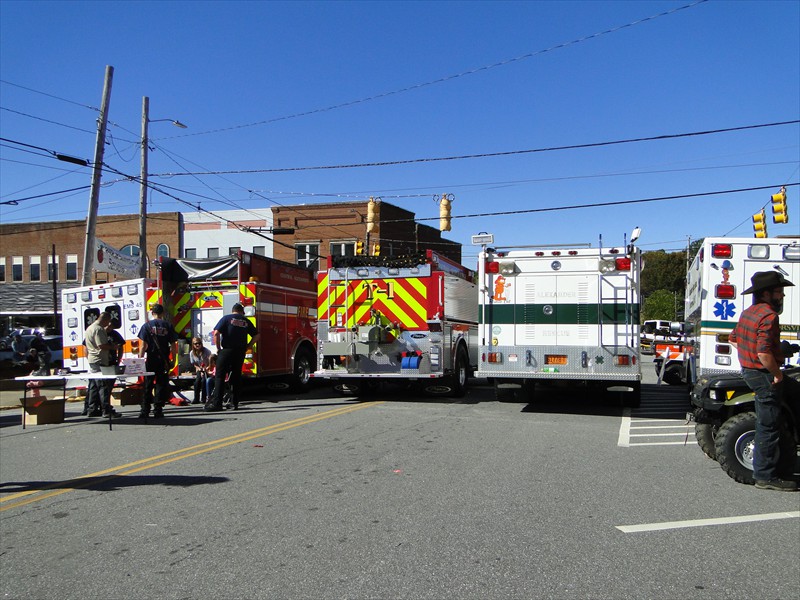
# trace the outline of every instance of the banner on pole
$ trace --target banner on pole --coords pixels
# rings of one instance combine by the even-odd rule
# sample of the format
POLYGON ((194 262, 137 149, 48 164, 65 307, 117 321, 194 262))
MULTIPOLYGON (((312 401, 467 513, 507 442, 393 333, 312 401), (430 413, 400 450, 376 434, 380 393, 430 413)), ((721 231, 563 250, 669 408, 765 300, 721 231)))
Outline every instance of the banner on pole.
POLYGON ((123 254, 115 248, 96 238, 95 249, 95 270, 108 272, 126 278, 135 278, 139 276, 141 257, 134 257, 123 254))

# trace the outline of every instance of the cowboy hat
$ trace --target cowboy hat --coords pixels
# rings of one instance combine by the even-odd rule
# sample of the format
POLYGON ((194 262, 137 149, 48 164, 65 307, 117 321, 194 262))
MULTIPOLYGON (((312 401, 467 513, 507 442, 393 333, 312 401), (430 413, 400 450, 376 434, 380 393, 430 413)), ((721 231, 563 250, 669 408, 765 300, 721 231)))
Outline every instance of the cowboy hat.
POLYGON ((751 286, 742 292, 743 294, 756 293, 769 288, 778 287, 785 287, 794 286, 794 284, 785 278, 779 273, 775 271, 768 271, 766 272, 756 272, 751 278, 751 286))

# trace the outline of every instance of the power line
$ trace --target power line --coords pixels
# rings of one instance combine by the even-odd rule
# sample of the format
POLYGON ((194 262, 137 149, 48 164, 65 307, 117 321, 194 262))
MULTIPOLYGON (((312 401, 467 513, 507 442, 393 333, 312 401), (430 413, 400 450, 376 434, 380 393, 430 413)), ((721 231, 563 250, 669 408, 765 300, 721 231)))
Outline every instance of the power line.
POLYGON ((70 100, 48 93, 31 88, 16 84, 9 81, 0 79, 0 83, 13 86, 22 89, 39 94, 46 96, 89 109, 99 113, 100 109, 95 107, 70 100))
POLYGON ((561 49, 613 33, 691 8, 703 3, 708 0, 698 0, 692 3, 682 6, 602 31, 521 55, 491 64, 479 67, 426 82, 412 85, 399 89, 325 107, 251 123, 210 130, 171 136, 158 139, 169 139, 210 134, 269 124, 281 121, 327 112, 424 88, 456 79, 504 66, 550 52, 561 49))
POLYGON ((153 177, 172 177, 180 175, 222 175, 267 173, 343 169, 389 166, 496 157, 509 156, 611 146, 616 145, 692 137, 797 124, 800 120, 789 120, 785 121, 691 132, 632 138, 617 140, 509 151, 441 157, 433 157, 366 163, 261 169, 175 173, 154 174, 153 177))
POLYGON ((1 110, 9 112, 29 118, 53 124, 63 127, 83 132, 93 134, 97 132, 89 130, 84 129, 70 125, 39 117, 4 107, 0 107, 0 111, 1 110))

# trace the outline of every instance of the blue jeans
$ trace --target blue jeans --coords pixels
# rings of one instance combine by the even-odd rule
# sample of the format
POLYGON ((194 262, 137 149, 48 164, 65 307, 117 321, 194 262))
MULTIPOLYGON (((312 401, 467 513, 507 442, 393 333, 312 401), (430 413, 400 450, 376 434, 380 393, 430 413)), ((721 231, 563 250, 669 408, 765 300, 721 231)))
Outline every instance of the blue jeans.
POLYGON ((742 376, 746 384, 755 394, 755 408, 756 418, 754 460, 753 459, 754 477, 755 481, 766 481, 778 478, 777 468, 780 455, 779 445, 781 413, 780 394, 780 388, 772 385, 773 377, 770 373, 752 369, 742 369, 742 376))

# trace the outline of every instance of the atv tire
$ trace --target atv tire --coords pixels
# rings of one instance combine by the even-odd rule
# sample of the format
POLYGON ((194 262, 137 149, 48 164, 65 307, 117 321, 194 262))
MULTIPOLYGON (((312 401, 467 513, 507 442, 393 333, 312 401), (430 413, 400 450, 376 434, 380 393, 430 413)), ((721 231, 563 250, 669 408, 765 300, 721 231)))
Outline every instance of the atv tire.
MULTIPOLYGON (((716 433, 714 441, 717 459, 724 471, 737 482, 748 484, 754 484, 753 471, 753 458, 756 416, 753 411, 736 414, 721 425, 716 433)), ((780 433, 778 475, 792 472, 796 455, 796 446, 792 435, 787 426, 782 423, 780 433)))
POLYGON ((717 458, 715 443, 715 439, 718 429, 715 425, 706 423, 696 423, 695 428, 695 435, 700 448, 709 459, 716 460, 717 458))

